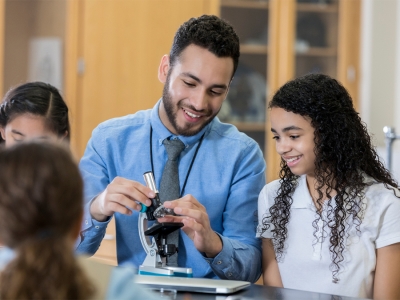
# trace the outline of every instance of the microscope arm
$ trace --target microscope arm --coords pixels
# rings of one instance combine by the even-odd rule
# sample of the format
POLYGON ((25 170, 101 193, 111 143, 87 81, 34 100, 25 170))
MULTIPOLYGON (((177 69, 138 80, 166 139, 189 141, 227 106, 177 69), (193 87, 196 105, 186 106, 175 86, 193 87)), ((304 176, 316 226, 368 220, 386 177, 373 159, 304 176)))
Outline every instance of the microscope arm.
POLYGON ((144 259, 143 265, 153 267, 161 267, 162 265, 161 257, 159 256, 157 246, 155 240, 155 239, 145 235, 145 231, 147 230, 148 225, 148 221, 146 213, 140 213, 139 216, 138 220, 138 224, 140 240, 144 249, 145 250, 147 255, 145 261, 144 259))

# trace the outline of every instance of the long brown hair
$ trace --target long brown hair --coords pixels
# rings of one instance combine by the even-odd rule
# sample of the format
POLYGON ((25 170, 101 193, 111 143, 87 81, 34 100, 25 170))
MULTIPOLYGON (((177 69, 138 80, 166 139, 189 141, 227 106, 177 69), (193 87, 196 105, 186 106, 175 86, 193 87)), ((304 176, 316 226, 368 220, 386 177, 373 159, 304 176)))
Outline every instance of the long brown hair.
POLYGON ((0 299, 86 299, 92 296, 94 292, 93 286, 77 264, 73 251, 73 232, 79 222, 83 212, 83 183, 77 166, 70 154, 69 150, 60 145, 45 143, 30 142, 19 144, 0 151, 0 238, 1 242, 15 251, 16 256, 5 268, 0 275, 0 299))

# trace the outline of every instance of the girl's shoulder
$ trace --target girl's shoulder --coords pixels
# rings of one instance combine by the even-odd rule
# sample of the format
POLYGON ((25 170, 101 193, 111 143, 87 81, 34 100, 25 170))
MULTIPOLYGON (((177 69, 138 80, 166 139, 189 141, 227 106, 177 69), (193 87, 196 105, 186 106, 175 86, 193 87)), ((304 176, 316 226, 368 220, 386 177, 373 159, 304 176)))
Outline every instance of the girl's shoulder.
MULTIPOLYGON (((269 199, 274 199, 277 195, 280 188, 283 182, 279 179, 276 180, 272 181, 266 185, 264 187, 261 193, 263 196, 269 199)), ((306 177, 304 176, 298 176, 294 181, 294 185, 296 186, 295 191, 296 194, 301 193, 303 193, 304 188, 306 188, 306 193, 307 191, 306 177)))
POLYGON ((273 181, 268 183, 265 187, 266 190, 278 190, 280 186, 280 184, 281 184, 279 179, 273 181))
POLYGON ((379 183, 374 180, 370 178, 367 178, 366 183, 367 185, 365 189, 365 197, 368 201, 369 202, 380 202, 378 203, 387 202, 393 202, 397 203, 397 201, 400 205, 400 193, 399 189, 396 188, 389 185, 385 185, 384 183, 379 183))
POLYGON ((387 187, 382 183, 372 182, 368 184, 365 190, 365 196, 363 200, 364 201, 365 209, 361 231, 366 233, 369 237, 373 237, 376 249, 396 243, 400 242, 400 221, 399 217, 400 213, 400 194, 399 190, 389 186, 387 187))
MULTIPOLYGON (((282 183, 280 179, 279 179, 272 181, 265 186, 264 189, 267 190, 272 193, 276 193, 281 186, 282 183)), ((306 176, 304 175, 300 176, 298 176, 298 177, 294 179, 294 184, 296 187, 296 189, 306 186, 306 176)))

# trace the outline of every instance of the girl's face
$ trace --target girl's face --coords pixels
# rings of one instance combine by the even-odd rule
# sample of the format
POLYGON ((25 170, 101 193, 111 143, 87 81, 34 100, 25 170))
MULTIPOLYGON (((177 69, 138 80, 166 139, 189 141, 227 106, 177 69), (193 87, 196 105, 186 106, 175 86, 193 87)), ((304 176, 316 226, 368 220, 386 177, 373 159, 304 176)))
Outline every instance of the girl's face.
POLYGON ((2 137, 5 141, 5 146, 8 147, 16 143, 20 142, 35 139, 50 140, 52 139, 57 140, 58 137, 57 134, 50 130, 45 126, 45 121, 43 117, 32 114, 26 113, 17 116, 10 121, 4 128, 0 128, 1 133, 2 137))
POLYGON ((315 168, 314 164, 315 160, 314 147, 314 129, 311 125, 310 119, 294 113, 288 112, 281 108, 273 107, 270 112, 271 129, 276 143, 276 150, 286 163, 294 175, 305 175, 313 177, 315 168))

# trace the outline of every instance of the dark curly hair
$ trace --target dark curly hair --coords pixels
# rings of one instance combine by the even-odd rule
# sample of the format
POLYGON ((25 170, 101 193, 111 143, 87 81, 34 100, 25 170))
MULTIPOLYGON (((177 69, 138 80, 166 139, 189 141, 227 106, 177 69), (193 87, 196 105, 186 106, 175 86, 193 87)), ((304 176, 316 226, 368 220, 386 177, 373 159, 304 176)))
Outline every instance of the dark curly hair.
MULTIPOLYGON (((314 141, 316 189, 318 193, 317 202, 321 208, 324 198, 332 199, 332 192, 336 192, 335 203, 327 202, 327 220, 323 220, 324 226, 330 229, 331 233, 329 238, 332 263, 330 267, 335 284, 339 279, 338 275, 341 263, 344 259, 343 252, 346 246, 345 240, 348 235, 346 231, 346 223, 350 216, 359 234, 365 208, 362 203, 368 183, 363 181, 364 173, 389 189, 398 188, 398 184, 381 162, 373 146, 365 124, 361 120, 354 108, 351 97, 343 86, 336 80, 326 75, 318 74, 310 74, 290 81, 281 87, 273 97, 269 104, 269 108, 279 107, 285 110, 311 119, 311 124, 314 129, 314 141)), ((280 174, 280 184, 274 204, 263 218, 262 231, 266 230, 273 224, 273 242, 278 260, 283 256, 285 241, 288 235, 287 227, 290 217, 290 209, 293 201, 292 196, 297 186, 298 176, 293 173, 282 158, 280 174)), ((318 230, 318 222, 321 218, 320 211, 313 223, 315 237, 318 230)))
MULTIPOLYGON (((4 97, 0 107, 0 126, 4 127, 17 116, 27 113, 43 117, 47 127, 60 137, 64 137, 64 141, 70 142, 70 126, 67 105, 60 94, 57 88, 49 84, 42 82, 28 82, 12 88, 11 88, 4 97)), ((4 142, 0 135, 0 143, 4 142)))
POLYGON ((170 53, 170 63, 172 68, 183 50, 188 46, 192 44, 205 48, 218 57, 232 57, 234 64, 234 68, 232 76, 236 71, 240 54, 239 38, 231 25, 217 16, 211 15, 203 15, 197 18, 191 18, 180 26, 175 35, 170 53))

